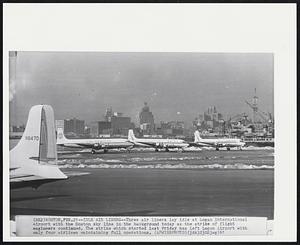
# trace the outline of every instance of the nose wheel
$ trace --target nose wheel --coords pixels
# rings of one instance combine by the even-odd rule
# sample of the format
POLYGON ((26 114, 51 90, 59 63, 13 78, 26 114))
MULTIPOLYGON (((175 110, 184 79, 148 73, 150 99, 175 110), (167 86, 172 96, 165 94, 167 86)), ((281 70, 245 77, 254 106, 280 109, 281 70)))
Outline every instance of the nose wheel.
POLYGON ((93 148, 91 151, 92 154, 95 154, 96 152, 93 148))

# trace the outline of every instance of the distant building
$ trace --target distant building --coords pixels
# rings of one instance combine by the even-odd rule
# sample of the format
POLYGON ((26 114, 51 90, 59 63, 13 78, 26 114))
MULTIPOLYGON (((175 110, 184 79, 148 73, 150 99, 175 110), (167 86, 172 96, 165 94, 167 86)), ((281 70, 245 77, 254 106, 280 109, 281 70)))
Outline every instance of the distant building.
POLYGON ((218 113, 217 121, 218 119, 218 121, 223 120, 224 120, 223 117, 224 116, 220 113, 218 113))
POLYGON ((204 122, 204 115, 201 115, 201 114, 196 118, 195 119, 193 122, 193 126, 197 129, 200 129, 202 126, 204 122))
POLYGON ((115 117, 122 117, 123 115, 123 113, 118 112, 114 112, 113 115, 115 117))
POLYGON ((90 127, 85 126, 84 130, 84 134, 88 136, 89 134, 90 136, 90 131, 91 131, 90 127))
POLYGON ((131 122, 131 118, 129 117, 123 116, 123 113, 119 112, 113 112, 112 108, 110 107, 109 109, 108 107, 104 116, 104 121, 99 121, 96 127, 97 129, 92 130, 93 134, 97 134, 97 136, 102 135, 127 135, 130 128, 134 128, 134 124, 131 122))
POLYGON ((214 121, 212 120, 207 120, 206 123, 206 125, 209 126, 207 127, 212 129, 214 126, 214 121))
POLYGON ((76 135, 84 134, 84 130, 85 126, 84 120, 80 120, 75 118, 71 119, 68 119, 64 120, 64 130, 65 134, 71 133, 72 134, 78 134, 76 135))
POLYGON ((160 127, 157 127, 157 133, 166 136, 181 136, 185 134, 186 133, 185 128, 184 122, 182 121, 171 121, 169 122, 162 122, 160 123, 160 127))
POLYGON ((64 120, 55 120, 56 132, 58 128, 62 128, 64 131, 64 120))
POLYGON ((111 119, 111 123, 112 133, 116 135, 127 135, 130 128, 132 128, 133 124, 131 123, 131 119, 130 117, 118 116, 113 116, 111 119))
POLYGON ((108 121, 109 122, 103 121, 99 121, 98 124, 98 128, 99 134, 108 134, 112 133, 112 123, 108 121))
POLYGON ((204 121, 204 115, 200 115, 199 114, 198 119, 200 123, 204 121))
POLYGON ((95 121, 93 122, 92 122, 89 124, 90 128, 90 135, 93 137, 98 137, 99 135, 99 128, 98 123, 99 122, 95 121))
POLYGON ((24 132, 25 130, 25 125, 17 126, 11 125, 13 126, 10 126, 11 133, 12 132, 24 132))
POLYGON ((90 135, 93 137, 99 137, 99 136, 104 134, 107 135, 111 135, 112 133, 112 123, 107 121, 95 121, 90 123, 90 135))
POLYGON ((12 139, 20 139, 22 137, 23 133, 25 130, 25 125, 18 126, 10 125, 9 128, 9 138, 12 139))
POLYGON ((110 108, 108 108, 107 107, 106 112, 104 116, 106 122, 111 122, 111 117, 112 119, 113 113, 111 106, 110 108))
POLYGON ((168 123, 169 127, 172 129, 184 129, 184 122, 182 121, 171 121, 169 122, 168 123))
POLYGON ((151 130, 151 125, 148 123, 144 123, 140 124, 140 129, 144 132, 150 132, 151 130))
POLYGON ((143 109, 142 110, 139 115, 140 123, 140 127, 144 134, 153 134, 154 132, 155 126, 154 121, 154 117, 149 107, 145 101, 143 109))
POLYGON ((193 121, 193 125, 196 129, 201 130, 209 130, 210 132, 217 131, 221 131, 223 126, 224 122, 222 114, 218 112, 215 106, 211 106, 202 114, 204 115, 200 115, 193 121))

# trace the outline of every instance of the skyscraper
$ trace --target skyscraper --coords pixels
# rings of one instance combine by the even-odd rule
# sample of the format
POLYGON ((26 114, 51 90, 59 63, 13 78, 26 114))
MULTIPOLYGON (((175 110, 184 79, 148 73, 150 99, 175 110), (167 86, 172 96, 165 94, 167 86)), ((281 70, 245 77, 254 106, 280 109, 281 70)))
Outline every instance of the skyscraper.
POLYGON ((148 107, 147 102, 144 102, 144 106, 142 109, 142 110, 139 115, 140 123, 140 127, 144 134, 145 133, 150 134, 154 132, 154 117, 151 111, 150 110, 149 105, 148 107))
POLYGON ((128 135, 128 131, 131 127, 131 119, 130 117, 118 116, 113 116, 111 120, 111 125, 113 134, 118 135, 128 135))
POLYGON ((112 119, 113 113, 111 106, 110 108, 107 108, 106 110, 105 117, 104 115, 105 118, 106 123, 107 122, 111 122, 111 117, 112 119))
POLYGON ((84 132, 84 120, 79 120, 75 118, 71 119, 65 119, 64 122, 64 131, 67 135, 68 133, 83 134, 84 132))

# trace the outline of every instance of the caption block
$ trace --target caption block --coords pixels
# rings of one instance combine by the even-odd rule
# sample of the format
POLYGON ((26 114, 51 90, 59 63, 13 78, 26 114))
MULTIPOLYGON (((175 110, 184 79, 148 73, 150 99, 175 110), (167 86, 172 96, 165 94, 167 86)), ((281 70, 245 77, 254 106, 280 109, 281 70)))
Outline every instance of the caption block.
POLYGON ((30 216, 20 215, 16 217, 16 236, 80 236, 132 236, 136 235, 157 236, 170 235, 193 236, 214 236, 259 235, 267 235, 267 218, 263 217, 84 217, 40 216, 30 216))

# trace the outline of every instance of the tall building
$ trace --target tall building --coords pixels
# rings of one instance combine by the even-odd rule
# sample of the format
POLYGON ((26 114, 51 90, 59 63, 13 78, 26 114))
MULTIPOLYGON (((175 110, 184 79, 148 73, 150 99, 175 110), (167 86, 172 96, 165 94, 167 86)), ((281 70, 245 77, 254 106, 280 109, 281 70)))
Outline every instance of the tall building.
POLYGON ((99 137, 99 135, 111 135, 112 133, 112 126, 111 122, 103 121, 95 121, 90 123, 90 135, 93 137, 99 137))
MULTIPOLYGON (((119 112, 113 112, 113 111, 111 107, 106 109, 106 112, 104 116, 104 121, 101 121, 97 122, 97 134, 107 134, 122 135, 127 136, 128 132, 129 129, 134 127, 131 121, 130 117, 123 116, 123 113, 119 112)), ((93 132, 96 132, 96 130, 93 130, 93 132)))
POLYGON ((89 125, 90 127, 90 135, 93 137, 97 137, 99 136, 99 132, 98 121, 93 121, 95 122, 91 122, 89 125))
POLYGON ((195 118, 193 122, 193 126, 197 129, 200 129, 204 122, 204 115, 200 114, 199 116, 195 118))
POLYGON ((211 106, 202 114, 204 115, 199 115, 193 122, 194 127, 200 130, 204 130, 215 131, 215 130, 220 131, 219 127, 223 126, 224 124, 224 122, 222 114, 218 112, 215 106, 211 106))
POLYGON ((89 136, 91 133, 91 128, 87 126, 85 126, 84 131, 85 136, 89 136))
POLYGON ((107 107, 106 112, 104 116, 106 122, 111 122, 111 117, 112 119, 113 113, 111 106, 110 108, 108 108, 107 107))
POLYGON ((128 130, 132 127, 131 119, 130 117, 118 116, 112 116, 111 121, 111 123, 112 133, 115 134, 127 135, 128 134, 128 130))
POLYGON ((103 121, 99 121, 98 124, 99 134, 109 134, 113 132, 111 132, 112 130, 112 123, 110 122, 103 121))
POLYGON ((64 131, 67 135, 69 133, 80 134, 84 134, 84 129, 85 125, 84 124, 84 120, 79 120, 75 118, 71 119, 68 119, 64 120, 64 131))
POLYGON ((56 132, 58 128, 62 128, 64 131, 64 120, 55 120, 56 132))
POLYGON ((157 133, 161 134, 165 136, 176 136, 183 135, 185 132, 185 126, 183 121, 175 121, 165 122, 161 121, 160 126, 157 127, 157 133))
POLYGON ((154 121, 154 117, 151 111, 150 110, 149 105, 148 107, 147 102, 145 102, 143 107, 142 110, 139 115, 140 123, 140 127, 143 132, 144 133, 148 134, 152 134, 154 131, 155 126, 154 121))

